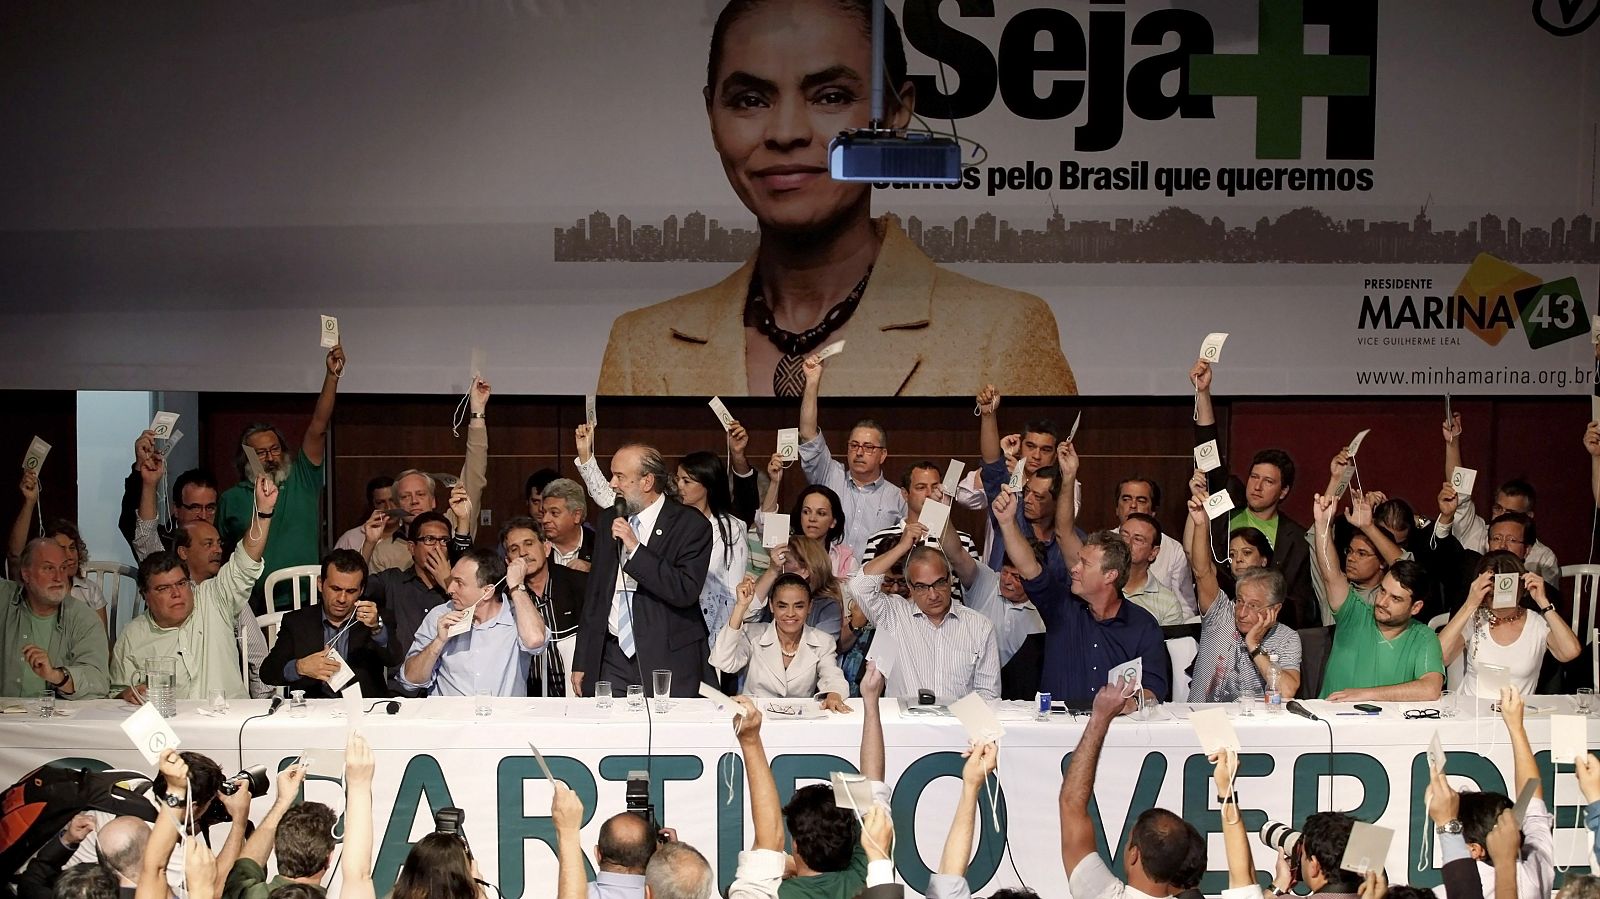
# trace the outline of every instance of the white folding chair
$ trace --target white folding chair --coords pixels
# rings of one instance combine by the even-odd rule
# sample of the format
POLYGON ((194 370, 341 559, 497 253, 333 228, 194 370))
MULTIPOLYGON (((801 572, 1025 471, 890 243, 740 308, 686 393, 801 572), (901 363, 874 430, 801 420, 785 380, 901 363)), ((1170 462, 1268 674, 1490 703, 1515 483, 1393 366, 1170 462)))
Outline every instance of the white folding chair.
POLYGON ((1578 564, 1562 566, 1560 572, 1563 579, 1572 577, 1573 585, 1569 594, 1572 605, 1572 628, 1582 642, 1587 642, 1594 628, 1600 624, 1597 620, 1597 607, 1600 603, 1600 564, 1578 564))
MULTIPOLYGON (((250 657, 248 624, 240 623, 236 635, 241 665, 242 678, 248 689, 251 682, 250 671, 250 657)), ((267 647, 269 652, 274 644, 285 612, 272 612, 255 616, 258 627, 264 632, 267 647)), ((284 689, 280 688, 276 691, 281 695, 284 689)))
POLYGON ((119 623, 119 603, 123 596, 122 588, 124 578, 131 583, 127 595, 127 601, 132 607, 129 621, 142 612, 140 597, 137 588, 137 569, 115 562, 90 562, 82 566, 81 572, 84 577, 97 585, 106 602, 108 637, 114 644, 119 623))
MULTIPOLYGON (((1445 665, 1445 688, 1456 691, 1461 689, 1464 678, 1465 658, 1466 654, 1465 649, 1453 660, 1445 665)), ((1440 613, 1429 620, 1428 625, 1437 635, 1447 625, 1451 617, 1450 613, 1440 613)))
POLYGON ((1190 691, 1190 678, 1188 670, 1198 654, 1198 642, 1194 637, 1184 636, 1165 640, 1171 666, 1171 677, 1172 687, 1171 702, 1187 702, 1190 691))
POLYGON ((297 610, 303 607, 318 604, 320 596, 319 591, 320 565, 311 564, 283 568, 273 572, 268 576, 264 588, 266 607, 270 610, 276 610, 275 598, 277 585, 286 580, 291 581, 292 603, 290 610, 297 610))

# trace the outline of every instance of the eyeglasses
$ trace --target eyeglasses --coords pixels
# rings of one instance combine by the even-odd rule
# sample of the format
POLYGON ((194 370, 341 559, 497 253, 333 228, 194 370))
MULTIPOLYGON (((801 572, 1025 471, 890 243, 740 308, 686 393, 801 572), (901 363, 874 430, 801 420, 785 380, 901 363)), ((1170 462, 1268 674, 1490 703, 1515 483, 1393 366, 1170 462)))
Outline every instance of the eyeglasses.
POLYGON ((1437 719, 1441 718, 1441 713, 1439 709, 1433 708, 1426 709, 1416 709, 1406 710, 1403 714, 1404 719, 1437 719))
POLYGON ((851 441, 847 443, 847 449, 852 452, 858 451, 869 452, 881 451, 885 447, 874 444, 851 441))
POLYGON ((444 545, 448 543, 450 538, 446 536, 423 536, 415 539, 413 542, 421 544, 425 546, 433 546, 444 545))
POLYGON ((1527 541, 1522 538, 1515 538, 1504 535, 1490 535, 1487 541, 1488 547, 1507 546, 1523 546, 1527 545, 1527 541))
POLYGON ((198 512, 214 514, 218 509, 218 503, 209 503, 205 504, 199 503, 185 503, 179 504, 179 508, 192 513, 198 512))
POLYGON ((931 583, 925 583, 911 582, 908 584, 910 591, 914 594, 925 594, 936 590, 943 591, 947 591, 951 589, 951 582, 948 576, 937 580, 931 583))

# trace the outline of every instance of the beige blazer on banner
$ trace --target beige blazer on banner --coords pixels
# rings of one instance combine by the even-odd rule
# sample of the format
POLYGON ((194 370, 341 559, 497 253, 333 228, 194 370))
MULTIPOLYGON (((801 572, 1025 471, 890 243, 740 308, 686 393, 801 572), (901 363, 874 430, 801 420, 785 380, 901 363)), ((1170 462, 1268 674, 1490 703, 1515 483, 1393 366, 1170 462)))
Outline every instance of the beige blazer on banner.
MULTIPOLYGON (((876 220, 883 242, 867 288, 854 315, 827 340, 847 339, 846 352, 829 360, 825 394, 867 396, 969 396, 991 382, 1006 396, 1077 394, 1075 379, 1062 351, 1055 316, 1037 296, 980 282, 937 265, 913 244, 897 223, 886 217, 876 220)), ((752 259, 714 286, 624 314, 614 322, 600 372, 599 395, 746 396, 748 392, 744 306, 754 264, 752 259)))
POLYGON ((804 628, 795 656, 786 669, 783 664, 782 651, 774 624, 765 622, 745 623, 737 630, 725 627, 716 637, 710 656, 712 666, 723 672, 733 674, 746 670, 743 693, 755 697, 788 698, 812 698, 828 693, 836 693, 841 697, 849 696, 849 687, 837 662, 836 642, 830 634, 809 626, 804 628))

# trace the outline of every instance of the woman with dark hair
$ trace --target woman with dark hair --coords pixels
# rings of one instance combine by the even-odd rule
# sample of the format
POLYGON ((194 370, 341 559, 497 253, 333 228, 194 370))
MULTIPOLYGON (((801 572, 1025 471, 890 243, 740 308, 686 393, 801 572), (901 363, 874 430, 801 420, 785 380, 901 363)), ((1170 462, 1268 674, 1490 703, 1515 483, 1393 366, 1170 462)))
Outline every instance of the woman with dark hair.
POLYGON ((744 674, 741 692, 755 697, 818 698, 824 709, 847 713, 853 710, 843 701, 849 687, 838 665, 835 638, 806 622, 813 602, 808 581, 798 574, 784 574, 774 581, 769 607, 773 613, 772 622, 745 622, 745 615, 755 598, 755 579, 745 578, 738 586, 738 598, 732 615, 717 638, 710 655, 710 663, 725 674, 744 674))
MULTIPOLYGON (((853 551, 844 541, 845 527, 845 516, 842 503, 837 493, 829 487, 812 483, 803 489, 792 505, 789 513, 791 534, 815 539, 826 549, 834 575, 841 578, 849 576, 857 566, 853 551)), ((771 479, 764 511, 776 512, 781 474, 781 467, 771 479)), ((774 468, 769 466, 769 475, 774 468)))
POLYGON ((720 457, 711 452, 701 451, 685 455, 677 467, 674 480, 681 503, 701 511, 712 523, 712 547, 710 564, 700 596, 700 606, 708 632, 714 641, 727 622, 735 601, 735 588, 745 576, 749 555, 746 539, 747 525, 732 514, 732 501, 726 469, 720 457))
MULTIPOLYGON (((627 313, 613 323, 597 391, 609 395, 801 396, 804 358, 827 343, 848 337, 849 351, 829 362, 835 384, 856 395, 954 395, 969 392, 973 384, 993 383, 1006 395, 1076 394, 1075 380, 1060 350, 1057 323, 1048 306, 1037 297, 975 281, 934 264, 891 217, 873 218, 870 183, 835 181, 829 175, 828 144, 838 133, 871 125, 871 3, 867 0, 734 0, 724 7, 713 29, 703 98, 714 145, 733 191, 758 222, 759 244, 752 260, 712 287, 627 313), (928 347, 990 348, 1028 346, 1029 352, 927 352, 928 347)), ((889 14, 884 27, 885 128, 906 129, 911 123, 916 99, 898 26, 889 14)))
POLYGON ((1447 666, 1464 653, 1465 659, 1461 683, 1449 685, 1461 696, 1479 696, 1479 681, 1488 669, 1499 672, 1493 684, 1484 684, 1486 694, 1493 695, 1499 686, 1513 685, 1524 695, 1535 693, 1546 652, 1565 663, 1577 657, 1582 649, 1579 639, 1547 597, 1544 578, 1526 571, 1521 560, 1507 550, 1486 553, 1479 561, 1465 601, 1439 634, 1443 659, 1447 666), (1515 604, 1496 607, 1492 601, 1496 574, 1515 574, 1518 584, 1515 604))
POLYGON ((455 834, 435 832, 427 835, 416 843, 406 857, 393 888, 392 899, 486 899, 486 894, 478 883, 480 879, 476 862, 462 838, 455 834))

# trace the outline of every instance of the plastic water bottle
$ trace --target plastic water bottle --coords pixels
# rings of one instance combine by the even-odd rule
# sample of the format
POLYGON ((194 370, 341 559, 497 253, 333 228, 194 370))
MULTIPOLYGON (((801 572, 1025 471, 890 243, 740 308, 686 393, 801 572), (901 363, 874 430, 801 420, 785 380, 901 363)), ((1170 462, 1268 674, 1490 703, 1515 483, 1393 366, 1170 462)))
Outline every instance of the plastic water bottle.
POLYGON ((1277 714, 1283 711, 1282 697, 1279 685, 1280 670, 1278 663, 1278 654, 1269 654, 1269 668, 1266 683, 1266 689, 1264 699, 1264 706, 1267 714, 1277 714))

